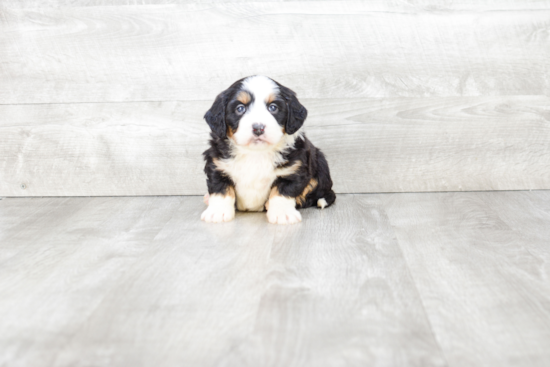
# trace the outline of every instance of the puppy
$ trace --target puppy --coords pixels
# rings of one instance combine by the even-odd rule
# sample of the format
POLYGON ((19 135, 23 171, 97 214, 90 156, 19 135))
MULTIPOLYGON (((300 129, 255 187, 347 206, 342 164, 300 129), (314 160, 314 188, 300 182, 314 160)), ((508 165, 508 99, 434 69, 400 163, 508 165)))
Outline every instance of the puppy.
POLYGON ((266 211, 269 223, 290 224, 302 221, 297 208, 306 208, 315 205, 322 209, 331 205, 335 200, 328 164, 322 152, 307 139, 301 128, 307 116, 307 109, 301 105, 293 91, 266 76, 250 76, 236 82, 217 96, 213 104, 204 117, 211 129, 210 148, 203 153, 206 163, 204 171, 207 177, 208 194, 204 198, 209 207, 201 214, 201 219, 207 222, 229 222, 235 217, 235 207, 241 211, 266 211))

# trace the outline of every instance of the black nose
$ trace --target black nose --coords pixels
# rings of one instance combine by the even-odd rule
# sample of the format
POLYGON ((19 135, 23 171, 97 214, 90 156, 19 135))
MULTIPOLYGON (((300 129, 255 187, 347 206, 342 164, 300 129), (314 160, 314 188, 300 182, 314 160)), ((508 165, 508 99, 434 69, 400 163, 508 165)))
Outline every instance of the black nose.
POLYGON ((253 130, 253 134, 257 136, 259 136, 263 134, 264 132, 265 126, 264 124, 254 123, 252 126, 253 130))

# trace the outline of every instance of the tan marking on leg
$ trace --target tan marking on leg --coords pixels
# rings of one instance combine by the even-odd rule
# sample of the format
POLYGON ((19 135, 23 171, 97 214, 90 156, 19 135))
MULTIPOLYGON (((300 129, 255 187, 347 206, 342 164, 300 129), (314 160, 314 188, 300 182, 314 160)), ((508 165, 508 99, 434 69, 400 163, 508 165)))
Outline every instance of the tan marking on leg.
POLYGON ((268 204, 266 202, 268 222, 276 224, 291 224, 300 222, 302 220, 301 215, 296 209, 296 202, 295 198, 285 196, 281 195, 276 187, 271 188, 268 204))
POLYGON ((277 187, 272 187, 270 194, 267 201, 266 202, 264 206, 265 206, 266 211, 269 210, 269 200, 274 197, 277 196, 279 196, 279 193, 277 187))
POLYGON ((212 199, 214 197, 225 198, 230 197, 228 198, 234 199, 236 198, 235 191, 236 190, 232 187, 234 186, 227 186, 225 191, 226 192, 222 193, 206 194, 209 196, 208 199, 212 199))
POLYGON ((225 196, 231 197, 231 198, 235 199, 236 195, 235 194, 235 190, 233 186, 228 186, 226 189, 225 196))
POLYGON ((277 187, 273 187, 270 192, 269 199, 270 199, 276 196, 280 196, 279 192, 277 187))
POLYGON ((312 178, 301 194, 296 198, 298 204, 301 206, 305 203, 306 199, 306 196, 310 193, 317 187, 318 183, 316 179, 312 178))
POLYGON ((301 161, 296 161, 295 163, 290 166, 278 168, 274 170, 277 177, 285 176, 289 176, 296 173, 300 167, 301 167, 302 163, 301 161))
POLYGON ((247 104, 251 101, 251 97, 249 93, 245 91, 240 91, 238 95, 237 96, 237 100, 246 105, 247 104))

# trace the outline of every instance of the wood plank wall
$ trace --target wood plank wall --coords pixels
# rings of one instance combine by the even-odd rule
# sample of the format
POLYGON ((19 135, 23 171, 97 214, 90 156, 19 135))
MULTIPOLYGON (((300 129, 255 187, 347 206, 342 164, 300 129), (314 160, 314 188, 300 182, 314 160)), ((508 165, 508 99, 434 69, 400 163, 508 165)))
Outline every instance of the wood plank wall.
POLYGON ((3 0, 0 4, 0 196, 175 195, 204 193, 206 188, 201 155, 208 137, 208 127, 201 118, 217 93, 244 75, 265 74, 295 90, 310 112, 305 132, 328 156, 337 192, 381 192, 550 189, 550 1, 450 1, 422 0, 398 1, 297 1, 279 2, 247 1, 205 2, 158 0, 49 0, 3 0))

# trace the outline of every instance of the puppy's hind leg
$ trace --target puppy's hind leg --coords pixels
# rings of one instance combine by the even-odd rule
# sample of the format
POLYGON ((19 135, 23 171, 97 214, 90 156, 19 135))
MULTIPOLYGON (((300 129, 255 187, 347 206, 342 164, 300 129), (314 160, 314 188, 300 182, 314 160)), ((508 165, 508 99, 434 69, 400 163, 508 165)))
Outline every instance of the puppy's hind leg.
POLYGON ((319 184, 317 188, 318 194, 318 199, 316 203, 317 207, 323 209, 333 204, 336 198, 336 196, 332 188, 333 183, 330 176, 330 172, 327 161, 324 155, 321 151, 318 151, 318 182, 319 184))

